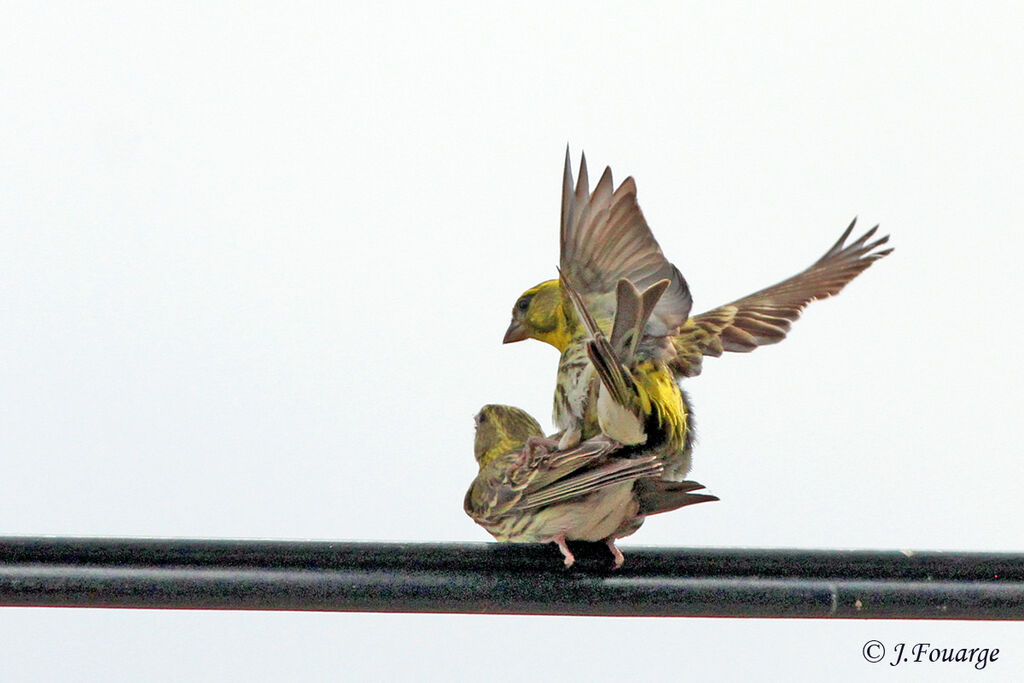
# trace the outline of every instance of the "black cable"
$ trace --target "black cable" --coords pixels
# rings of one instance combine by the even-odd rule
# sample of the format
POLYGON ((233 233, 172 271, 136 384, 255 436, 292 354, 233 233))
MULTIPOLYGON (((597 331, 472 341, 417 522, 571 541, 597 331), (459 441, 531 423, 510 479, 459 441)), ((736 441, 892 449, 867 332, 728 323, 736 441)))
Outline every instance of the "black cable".
POLYGON ((0 538, 0 605, 156 608, 591 615, 995 619, 1024 619, 1024 555, 1001 553, 788 550, 778 549, 626 548, 626 565, 614 572, 604 545, 572 544, 578 564, 566 570, 554 545, 322 542, 226 540, 42 538, 0 538))

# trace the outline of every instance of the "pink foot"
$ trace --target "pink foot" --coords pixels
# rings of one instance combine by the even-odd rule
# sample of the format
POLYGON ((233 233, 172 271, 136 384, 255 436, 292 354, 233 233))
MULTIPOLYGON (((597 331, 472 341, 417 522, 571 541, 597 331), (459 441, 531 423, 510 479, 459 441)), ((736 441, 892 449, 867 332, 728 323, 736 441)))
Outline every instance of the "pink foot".
POLYGON ((569 549, 567 545, 564 532, 550 539, 550 541, 556 543, 564 558, 564 566, 567 568, 571 567, 575 561, 574 555, 569 549))
POLYGON ((614 563, 613 569, 618 569, 624 564, 624 556, 620 550, 615 546, 615 538, 609 537, 605 542, 611 552, 613 553, 614 563))

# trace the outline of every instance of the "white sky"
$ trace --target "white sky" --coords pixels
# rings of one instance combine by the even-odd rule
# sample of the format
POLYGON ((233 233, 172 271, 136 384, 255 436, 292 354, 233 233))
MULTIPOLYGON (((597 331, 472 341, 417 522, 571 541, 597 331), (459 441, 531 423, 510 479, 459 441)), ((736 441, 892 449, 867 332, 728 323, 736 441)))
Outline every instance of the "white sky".
MULTIPOLYGON (((782 345, 706 361, 703 376, 687 382, 700 429, 693 474, 723 500, 653 519, 621 546, 642 545, 1022 550, 1019 440, 1022 324, 1017 307, 1024 207, 1020 7, 1013 4, 835 6, 729 4, 486 8, 466 5, 293 4, 274 9, 201 3, 113 4, 19 3, 5 6, 0 41, 0 447, 4 473, 0 534, 484 541, 488 537, 461 512, 462 495, 473 476, 472 415, 488 401, 522 405, 548 426, 557 352, 536 342, 500 345, 511 307, 521 290, 555 275, 561 166, 566 143, 587 153, 594 178, 605 165, 637 179, 640 203, 665 252, 689 279, 698 313, 788 276, 818 258, 856 214, 865 229, 880 221, 897 249, 832 300, 814 304, 782 345)), ((777 676, 866 680, 879 674, 859 654, 866 639, 1003 648, 994 676, 1024 669, 1022 626, 983 624, 130 612, 5 609, 0 615, 0 672, 5 680, 261 680, 333 678, 345 670, 500 680, 564 673, 734 677, 777 676)), ((889 670, 899 681, 970 676, 951 664, 889 670)))

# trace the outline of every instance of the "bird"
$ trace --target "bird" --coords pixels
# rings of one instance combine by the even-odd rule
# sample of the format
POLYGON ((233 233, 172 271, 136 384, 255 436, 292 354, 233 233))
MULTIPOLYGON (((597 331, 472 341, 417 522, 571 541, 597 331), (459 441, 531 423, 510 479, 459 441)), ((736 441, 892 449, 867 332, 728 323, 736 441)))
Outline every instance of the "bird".
POLYGON ((488 403, 475 415, 474 453, 479 469, 463 500, 466 513, 500 542, 555 543, 562 554, 564 567, 571 567, 576 560, 566 541, 603 541, 612 553, 615 570, 625 561, 614 541, 637 531, 647 516, 719 499, 711 494, 695 493, 705 488, 694 481, 669 482, 660 478, 665 464, 653 453, 642 454, 601 434, 562 452, 531 448, 528 439, 544 435, 539 423, 521 408, 488 403))
MULTIPOLYGON (((876 238, 877 225, 848 243, 856 223, 856 217, 827 252, 806 269, 774 285, 701 314, 691 317, 692 295, 684 276, 664 255, 639 207, 635 180, 629 176, 614 190, 611 169, 607 167, 591 193, 585 155, 581 159, 575 184, 567 148, 563 176, 560 234, 559 278, 545 281, 527 290, 516 301, 502 342, 511 343, 533 338, 555 347, 560 353, 553 404, 553 420, 559 431, 552 437, 534 437, 533 446, 565 449, 600 433, 597 405, 599 381, 587 351, 589 335, 563 284, 569 278, 600 329, 608 331, 614 318, 619 282, 624 279, 642 291, 663 280, 668 282, 642 331, 639 347, 657 350, 659 379, 669 375, 676 381, 700 374, 704 356, 720 356, 724 352, 744 352, 781 341, 810 301, 831 297, 871 264, 890 253, 888 235, 876 238)), ((678 442, 676 453, 666 459, 665 478, 680 480, 689 472, 695 423, 687 394, 680 390, 677 420, 685 423, 685 436, 678 442)))

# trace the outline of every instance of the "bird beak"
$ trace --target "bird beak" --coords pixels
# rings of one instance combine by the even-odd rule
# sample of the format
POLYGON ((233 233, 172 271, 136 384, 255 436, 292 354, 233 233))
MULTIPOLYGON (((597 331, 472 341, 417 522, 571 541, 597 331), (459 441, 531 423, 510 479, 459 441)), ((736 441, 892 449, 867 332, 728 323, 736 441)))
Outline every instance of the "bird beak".
POLYGON ((510 324, 504 336, 503 341, 504 344, 521 341, 529 337, 523 325, 517 320, 513 319, 510 324))

